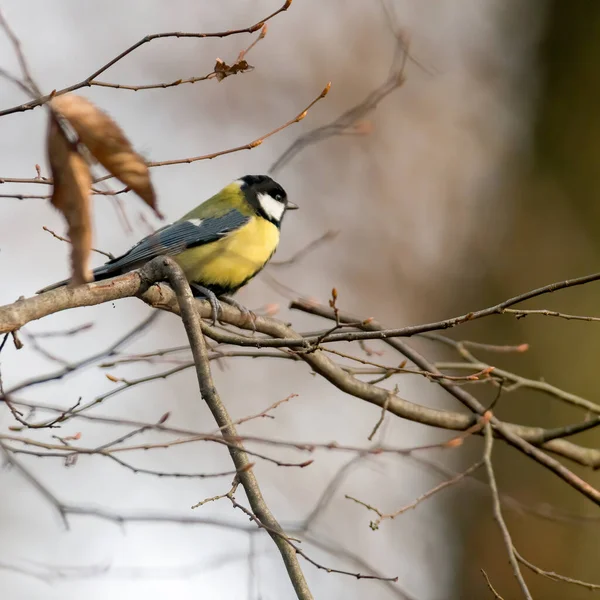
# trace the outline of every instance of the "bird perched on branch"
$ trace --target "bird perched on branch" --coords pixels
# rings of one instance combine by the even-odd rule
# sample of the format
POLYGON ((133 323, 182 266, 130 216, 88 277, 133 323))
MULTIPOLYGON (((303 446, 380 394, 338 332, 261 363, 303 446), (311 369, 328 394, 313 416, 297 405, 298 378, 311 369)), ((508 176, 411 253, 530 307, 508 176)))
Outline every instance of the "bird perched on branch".
MULTIPOLYGON (((139 268, 157 256, 171 256, 183 270, 195 296, 207 298, 211 303, 214 322, 217 318, 220 308, 218 298, 243 310, 249 312, 228 296, 236 292, 262 270, 274 253, 279 243, 281 223, 287 210, 298 209, 297 205, 291 203, 282 187, 267 175, 247 175, 233 182, 175 222, 160 229, 144 238, 123 255, 113 259, 93 271, 94 281, 110 278, 139 268)), ((38 291, 42 293, 68 284, 69 280, 64 280, 38 291)))

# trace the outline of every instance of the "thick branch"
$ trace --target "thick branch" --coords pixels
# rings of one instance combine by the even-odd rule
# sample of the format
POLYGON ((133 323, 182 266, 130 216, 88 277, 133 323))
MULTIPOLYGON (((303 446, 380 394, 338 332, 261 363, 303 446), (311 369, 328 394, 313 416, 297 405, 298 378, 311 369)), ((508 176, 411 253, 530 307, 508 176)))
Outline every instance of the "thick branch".
MULTIPOLYGON (((23 298, 12 304, 0 307, 0 334, 16 330, 30 322, 60 311, 78 307, 95 305, 121 298, 137 296, 152 306, 178 314, 179 310, 175 295, 168 287, 150 284, 149 280, 141 278, 140 272, 132 272, 107 281, 89 284, 73 288, 61 288, 28 299, 23 298)), ((356 379, 334 363, 320 351, 297 354, 316 371, 342 391, 376 405, 400 417, 426 425, 451 430, 465 430, 473 424, 472 416, 465 413, 437 410, 410 402, 389 391, 356 379)), ((600 450, 583 447, 562 439, 554 439, 539 446, 588 467, 600 467, 600 450)), ((289 346, 306 347, 309 343, 292 329, 280 321, 272 318, 257 316, 255 321, 256 331, 289 342, 289 346)), ((249 347, 251 340, 254 346, 268 346, 269 341, 277 342, 282 340, 239 335, 202 324, 203 331, 216 341, 249 347)), ((547 431, 543 428, 504 423, 506 427, 524 440, 536 443, 546 435, 547 431)), ((221 319, 226 323, 245 329, 251 329, 251 324, 237 309, 223 304, 221 319)), ((195 301, 199 316, 209 319, 212 308, 205 301, 195 301)), ((386 339, 385 332, 369 331, 360 333, 379 334, 380 339, 386 339)))
MULTIPOLYGON (((212 413, 223 435, 234 440, 237 436, 236 428, 216 389, 212 377, 207 349, 202 331, 200 316, 194 304, 194 299, 188 283, 180 267, 169 257, 161 257, 153 260, 142 269, 143 277, 147 277, 152 281, 167 279, 176 293, 181 315, 191 347, 201 394, 212 413)), ((245 491, 254 513, 266 529, 278 547, 299 600, 312 600, 313 597, 309 589, 298 561, 296 551, 285 539, 285 534, 268 507, 263 497, 249 459, 241 442, 237 441, 228 446, 233 462, 238 472, 237 476, 245 491)))

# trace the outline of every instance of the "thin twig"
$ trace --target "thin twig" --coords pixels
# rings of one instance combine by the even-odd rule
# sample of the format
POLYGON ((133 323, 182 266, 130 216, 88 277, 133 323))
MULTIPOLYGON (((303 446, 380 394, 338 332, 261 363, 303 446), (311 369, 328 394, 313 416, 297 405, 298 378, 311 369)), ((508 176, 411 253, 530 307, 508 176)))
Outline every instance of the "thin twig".
POLYGON ((31 74, 31 73, 23 52, 20 41, 0 11, 0 25, 5 31, 8 37, 17 57, 23 78, 24 88, 31 96, 40 96, 41 93, 31 74))
POLYGON ((478 461, 465 470, 459 473, 450 479, 446 480, 435 486, 417 498, 412 502, 391 513, 384 513, 375 507, 347 494, 346 493, 345 498, 351 500, 360 505, 377 514, 378 518, 368 524, 372 530, 377 530, 383 520, 390 519, 392 520, 409 510, 414 509, 417 505, 431 497, 440 491, 457 483, 477 470, 483 465, 483 461, 478 461))
POLYGON ((216 73, 213 71, 206 75, 197 77, 193 77, 185 79, 180 78, 175 81, 155 84, 133 85, 104 82, 95 80, 90 82, 89 85, 93 87, 93 86, 127 90, 132 91, 140 91, 156 89, 165 89, 178 86, 184 84, 192 84, 203 81, 209 80, 215 78, 216 73))
POLYGON ((8 464, 12 466, 20 472, 27 481, 45 498, 57 511, 66 529, 69 529, 69 524, 67 518, 67 512, 64 507, 54 494, 49 490, 11 453, 2 440, 0 440, 0 450, 2 450, 8 464))
MULTIPOLYGON (((199 473, 173 472, 137 467, 115 456, 109 452, 99 452, 98 454, 110 459, 119 465, 135 474, 155 476, 161 478, 190 479, 209 479, 235 476, 238 472, 234 470, 208 473, 199 473)), ((5 449, 13 454, 21 454, 43 458, 59 458, 65 461, 65 464, 70 465, 74 463, 74 459, 80 454, 79 449, 76 449, 74 454, 66 454, 58 452, 39 452, 18 448, 5 444, 5 449)), ((253 467, 255 463, 250 463, 253 467)))
MULTIPOLYGON (((508 371, 496 368, 493 373, 495 377, 511 382, 512 385, 503 391, 511 392, 523 387, 542 392, 573 405, 579 407, 595 414, 600 414, 600 405, 580 396, 565 391, 545 381, 541 381, 527 378, 508 371)), ((478 360, 468 349, 465 343, 456 341, 442 335, 434 333, 427 333, 422 336, 428 339, 442 343, 455 349, 467 363, 440 363, 439 368, 454 368, 461 369, 465 368, 469 365, 477 369, 482 369, 488 366, 487 363, 478 360)))
MULTIPOLYGON (((332 83, 328 83, 318 96, 313 100, 299 113, 296 116, 280 126, 246 144, 207 154, 193 157, 154 162, 147 162, 149 168, 191 163, 204 160, 210 160, 215 158, 221 156, 244 150, 250 150, 260 145, 267 139, 293 124, 298 122, 305 118, 308 112, 316 103, 327 95, 332 83)), ((112 176, 107 176, 96 181, 101 181, 112 176)))
POLYGON ((272 260, 268 263, 268 267, 284 267, 289 266, 303 259, 307 255, 323 245, 333 240, 341 232, 333 230, 327 230, 324 234, 307 244, 288 259, 282 260, 280 261, 272 260))
MULTIPOLYGON (((42 226, 43 230, 49 233, 55 238, 59 240, 69 244, 73 243, 69 239, 61 236, 57 234, 46 226, 42 226)), ((92 248, 91 251, 102 255, 111 260, 114 259, 114 255, 110 253, 94 248, 92 248)))
POLYGON ((394 68, 386 81, 375 89, 361 102, 345 112, 329 124, 319 127, 298 137, 280 156, 271 166, 268 172, 272 174, 280 170, 285 166, 299 153, 306 147, 336 135, 342 135, 349 132, 360 120, 375 109, 381 101, 397 89, 402 86, 405 80, 404 75, 405 60, 408 52, 405 38, 397 37, 396 48, 394 52, 394 63, 399 48, 404 57, 399 68, 394 68))
POLYGON ((280 8, 249 27, 228 30, 217 32, 198 33, 176 32, 169 32, 146 35, 137 42, 126 49, 81 81, 59 90, 55 90, 47 95, 39 97, 35 100, 0 111, 0 117, 9 114, 31 110, 46 103, 55 96, 66 94, 91 85, 97 77, 143 45, 158 39, 171 38, 221 38, 246 33, 254 33, 263 27, 265 23, 286 10, 291 6, 292 0, 287 0, 280 8))
POLYGON ((502 596, 498 593, 492 585, 490 580, 485 570, 481 569, 481 573, 482 573, 485 579, 487 585, 491 592, 493 593, 496 600, 504 600, 502 596))
POLYGON ((218 495, 211 497, 206 498, 202 500, 191 506, 192 511, 193 510, 202 506, 208 503, 214 502, 231 496, 237 489, 239 485, 239 481, 237 477, 236 477, 233 482, 231 489, 227 493, 218 495))
POLYGON ((552 311, 544 309, 533 309, 529 310, 515 309, 505 309, 502 313, 514 315, 517 319, 519 319, 526 317, 530 315, 540 315, 561 318, 567 320, 576 320, 590 322, 600 322, 600 317, 573 315, 563 313, 556 311, 552 311))
POLYGON ((583 587, 591 591, 596 591, 600 590, 600 585, 591 583, 561 575, 551 571, 547 571, 540 568, 528 561, 514 548, 514 552, 517 559, 520 562, 532 571, 537 574, 550 579, 554 581, 567 583, 583 587))
POLYGON ((377 575, 368 575, 324 566, 307 555, 298 545, 294 543, 293 539, 281 532, 271 530, 269 526, 264 524, 259 518, 245 507, 236 501, 234 496, 228 496, 234 507, 239 509, 243 512, 260 527, 264 529, 272 535, 276 535, 292 548, 294 551, 318 569, 323 570, 329 573, 335 573, 350 576, 358 580, 363 579, 367 579, 396 582, 399 577, 384 577, 377 575))
POLYGON ((510 534, 502 515, 500 500, 494 473, 491 457, 493 445, 493 435, 491 426, 488 422, 485 426, 485 447, 483 459, 485 464, 492 496, 494 518, 497 522, 502 534, 514 575, 517 580, 525 598, 529 600, 533 599, 521 572, 510 534))
POLYGON ((383 423, 388 410, 389 402, 390 402, 391 394, 386 400, 381 408, 381 412, 379 417, 377 421, 367 439, 371 441, 383 423))
POLYGON ((49 381, 61 379, 69 375, 82 368, 97 362, 98 360, 112 356, 117 350, 131 341, 138 335, 144 331, 158 318, 160 313, 155 311, 133 328, 117 340, 106 349, 93 355, 66 366, 62 369, 56 372, 50 374, 32 378, 24 381, 14 386, 6 391, 5 395, 9 396, 23 389, 35 386, 49 381))

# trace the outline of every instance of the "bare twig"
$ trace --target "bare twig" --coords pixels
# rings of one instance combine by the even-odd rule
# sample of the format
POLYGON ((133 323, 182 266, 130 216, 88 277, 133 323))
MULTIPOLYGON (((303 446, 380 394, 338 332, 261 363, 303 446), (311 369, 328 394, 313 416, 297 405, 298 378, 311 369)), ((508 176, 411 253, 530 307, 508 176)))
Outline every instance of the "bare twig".
POLYGON ((323 245, 333 240, 339 233, 339 231, 329 230, 322 235, 303 247, 288 259, 282 260, 281 261, 271 260, 268 265, 269 267, 282 267, 289 266, 303 259, 307 255, 323 245))
POLYGON ((552 311, 544 309, 527 310, 519 309, 505 309, 502 313, 514 315, 517 319, 519 319, 526 317, 530 315, 540 315, 561 318, 567 320, 576 320, 590 322, 600 322, 600 317, 573 315, 563 313, 556 311, 552 311))
MULTIPOLYGON (((377 421, 367 439, 371 441, 383 423, 388 410, 389 403, 391 396, 388 396, 381 408, 381 412, 379 417, 377 421)), ((397 394, 397 389, 395 391, 397 394)))
POLYGON ((31 339, 51 338, 62 337, 70 337, 89 330, 94 326, 94 322, 90 322, 67 329, 32 333, 28 331, 26 336, 31 339))
MULTIPOLYGON (((23 80, 24 88, 31 96, 40 96, 41 93, 31 74, 31 73, 23 52, 20 41, 0 11, 0 25, 4 30, 8 37, 17 57, 21 71, 23 80)), ((15 81, 19 84, 19 80, 12 79, 15 81)))
POLYGON ((208 503, 214 502, 225 498, 230 497, 235 493, 239 484, 239 479, 235 478, 232 485, 231 489, 227 493, 218 495, 211 497, 206 498, 202 500, 191 506, 192 510, 200 507, 208 503))
POLYGON ((252 25, 244 28, 227 30, 218 32, 197 33, 177 32, 170 32, 151 34, 144 37, 120 53, 81 81, 59 90, 55 90, 48 95, 42 96, 32 101, 0 111, 0 116, 27 111, 47 103, 52 97, 75 91, 82 88, 91 86, 96 78, 140 47, 157 39, 172 38, 221 38, 246 33, 254 33, 263 27, 265 23, 286 10, 291 6, 292 0, 287 0, 280 8, 252 25))
MULTIPOLYGON (((243 441, 261 442, 277 446, 287 446, 302 450, 308 451, 309 447, 293 443, 279 442, 263 438, 244 436, 236 436, 230 439, 208 434, 200 434, 163 442, 146 443, 130 446, 123 446, 109 450, 101 448, 91 448, 79 446, 50 443, 8 434, 0 434, 0 440, 14 442, 51 451, 57 451, 58 454, 50 452, 26 452, 29 454, 42 457, 51 457, 62 456, 67 460, 76 458, 77 455, 100 455, 116 460, 114 454, 141 450, 162 449, 201 441, 217 443, 233 449, 243 441)), ((313 463, 312 459, 301 462, 284 462, 254 451, 246 450, 246 454, 271 462, 278 466, 304 468, 313 463)), ((121 419, 108 419, 104 418, 98 420, 122 425, 128 421, 121 419)), ((334 448, 348 451, 356 448, 334 448)), ((322 445, 328 449, 334 449, 332 446, 322 445)), ((14 452, 26 453, 14 448, 14 452)), ((151 428, 150 424, 147 428, 151 428)))
POLYGON ((0 194, 0 198, 12 198, 20 200, 29 199, 51 199, 51 194, 42 195, 30 194, 0 194))
MULTIPOLYGON (((68 239, 57 234, 46 226, 42 226, 43 230, 49 233, 55 238, 66 243, 71 244, 71 240, 68 239)), ((91 251, 102 255, 109 259, 114 259, 114 255, 110 253, 94 248, 91 248, 91 251)))
POLYGON ((351 131, 358 123, 362 119, 376 108, 381 101, 397 89, 402 86, 405 80, 404 73, 405 60, 408 55, 406 40, 401 37, 397 37, 397 42, 394 54, 394 66, 398 49, 402 52, 403 59, 399 67, 393 69, 386 81, 375 89, 361 102, 345 112, 329 124, 317 128, 298 137, 281 155, 270 167, 269 173, 274 173, 280 170, 285 166, 299 153, 305 148, 336 135, 342 135, 351 131))
POLYGON ((141 91, 155 89, 165 89, 185 84, 191 84, 212 79, 216 77, 216 73, 213 71, 206 75, 197 77, 193 77, 185 79, 181 78, 171 82, 168 82, 155 84, 133 85, 104 82, 95 80, 89 83, 89 87, 103 87, 115 89, 120 89, 132 91, 141 91))
POLYGON ((459 482, 464 478, 471 475, 483 465, 483 461, 479 461, 450 479, 442 482, 429 490, 410 503, 391 513, 384 513, 375 507, 347 494, 346 493, 345 498, 353 501, 371 511, 375 512, 379 517, 375 520, 370 522, 370 529, 377 530, 383 520, 390 519, 392 520, 404 513, 414 508, 423 501, 431 497, 440 491, 449 487, 459 482))
MULTIPOLYGON (((328 83, 318 96, 299 113, 296 116, 280 126, 246 144, 228 149, 199 156, 155 162, 147 162, 148 167, 158 167, 182 164, 188 164, 203 160, 209 160, 221 156, 244 150, 250 150, 260 145, 267 139, 293 124, 298 122, 305 118, 309 110, 320 100, 326 96, 332 84, 328 83)), ((96 180, 101 181, 110 177, 107 177, 96 180)))
POLYGON ((496 600, 504 600, 502 596, 498 593, 492 585, 488 576, 485 570, 481 569, 481 572, 483 575, 487 585, 491 592, 493 593, 496 600))
MULTIPOLYGON (((503 388, 503 393, 511 393, 521 389, 529 389, 534 391, 538 391, 577 407, 596 415, 600 415, 600 406, 592 401, 561 389, 547 382, 528 378, 506 370, 495 367, 491 378, 486 381, 497 382, 505 382, 506 384, 503 388)), ((476 360, 472 362, 463 363, 459 362, 439 362, 435 365, 438 369, 445 370, 482 370, 489 366, 486 363, 476 360)))
POLYGON ((24 381, 14 386, 6 391, 5 395, 9 396, 23 389, 27 388, 54 380, 60 379, 71 374, 80 369, 96 362, 101 359, 112 356, 117 350, 128 343, 139 334, 146 330, 158 317, 160 313, 156 312, 152 312, 149 316, 117 340, 106 349, 93 355, 68 365, 56 372, 50 374, 32 378, 24 381))
MULTIPOLYGON (((600 414, 600 406, 590 400, 563 390, 545 381, 530 379, 502 369, 495 368, 493 374, 495 378, 508 381, 512 384, 504 388, 504 392, 511 392, 521 388, 532 389, 546 394, 595 414, 600 414)), ((432 333, 426 333, 423 337, 442 343, 455 349, 467 363, 451 363, 445 362, 439 363, 438 368, 453 369, 462 369, 466 368, 483 369, 489 365, 478 360, 467 348, 471 343, 458 342, 440 334, 432 333)))
MULTIPOLYGON (((233 422, 233 425, 237 427, 239 425, 258 418, 275 418, 268 413, 278 408, 281 404, 285 403, 294 398, 299 396, 298 394, 292 393, 286 397, 275 402, 261 412, 241 418, 233 422)), ((223 431, 225 427, 221 426, 218 431, 223 431)))
MULTIPOLYGON (((326 342, 337 341, 346 341, 399 337, 408 337, 433 331, 443 330, 455 327, 464 323, 490 316, 503 314, 506 308, 533 298, 552 293, 561 290, 594 282, 600 280, 600 272, 589 275, 557 282, 520 294, 497 304, 477 311, 473 311, 456 317, 435 322, 401 328, 380 330, 379 335, 372 331, 354 332, 339 334, 334 334, 325 339, 326 342)), ((297 300, 291 304, 291 308, 297 308, 302 309, 311 303, 301 300, 297 300)))
POLYGON ((586 588, 590 591, 600 591, 600 585, 564 576, 551 571, 544 570, 538 567, 527 560, 514 548, 514 553, 518 561, 520 562, 533 572, 554 581, 566 583, 575 585, 586 588))
MULTIPOLYGON (((494 372, 495 367, 488 365, 482 366, 477 372, 464 376, 453 376, 436 372, 432 372, 411 368, 406 368, 406 359, 399 366, 394 367, 381 364, 342 352, 328 348, 324 348, 323 351, 367 365, 371 365, 385 374, 390 374, 399 373, 421 375, 432 380, 443 378, 449 381, 462 382, 471 382, 485 380, 494 372)), ((325 339, 331 330, 327 330, 322 336, 325 339)), ((336 327, 340 324, 336 323, 336 327)))
MULTIPOLYGON (((167 471, 137 467, 117 457, 109 451, 97 453, 106 457, 135 474, 155 476, 161 478, 190 479, 209 479, 235 476, 238 472, 234 470, 220 472, 206 473, 171 472, 167 471)), ((65 465, 71 465, 77 457, 81 454, 80 449, 74 449, 73 454, 68 454, 57 452, 39 452, 27 450, 5 444, 5 449, 12 454, 22 454, 44 458, 59 458, 65 460, 65 465)), ((255 464, 251 463, 252 467, 255 464)))
POLYGON ((492 426, 489 423, 485 425, 485 449, 483 459, 485 464, 492 496, 494 518, 497 522, 502 534, 513 572, 526 599, 533 600, 530 592, 520 570, 519 564, 516 556, 510 534, 502 515, 500 501, 491 458, 493 443, 492 426))
POLYGON ((216 68, 205 76, 193 77, 185 79, 181 78, 171 82, 154 84, 135 85, 119 84, 112 83, 95 80, 89 82, 89 86, 94 86, 133 91, 140 91, 156 89, 165 89, 178 86, 184 84, 191 84, 212 79, 219 81, 230 75, 247 72, 253 69, 244 59, 246 55, 260 40, 264 39, 267 29, 266 23, 262 28, 258 37, 244 50, 240 52, 234 65, 228 66, 226 71, 221 68, 217 70, 218 67, 225 64, 217 58, 216 68))
POLYGON ((363 579, 367 579, 396 582, 399 577, 387 577, 376 575, 370 575, 327 567, 319 563, 307 555, 298 545, 294 543, 293 539, 281 532, 273 531, 269 526, 264 524, 259 518, 245 507, 236 501, 233 496, 229 495, 228 496, 234 507, 239 509, 244 513, 261 528, 272 534, 276 535, 286 543, 298 554, 319 570, 323 570, 329 573, 335 573, 350 576, 358 580, 363 579))
POLYGON ((525 343, 516 345, 499 345, 476 342, 468 340, 462 340, 457 343, 466 348, 466 347, 496 353, 521 353, 529 351, 529 344, 525 343))
POLYGON ((6 459, 7 463, 17 469, 21 474, 57 511, 66 529, 68 529, 69 525, 67 519, 67 512, 65 508, 53 493, 49 490, 11 453, 2 440, 0 440, 0 447, 6 459))

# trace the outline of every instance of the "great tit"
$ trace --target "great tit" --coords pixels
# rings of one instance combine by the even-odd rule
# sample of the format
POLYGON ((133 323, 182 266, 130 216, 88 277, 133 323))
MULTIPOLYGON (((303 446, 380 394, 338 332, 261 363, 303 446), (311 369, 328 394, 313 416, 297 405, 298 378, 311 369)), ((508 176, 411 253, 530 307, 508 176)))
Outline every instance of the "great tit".
MULTIPOLYGON (((297 209, 298 206, 289 201, 283 188, 267 175, 246 175, 232 183, 172 224, 166 226, 144 238, 123 255, 113 259, 93 271, 94 281, 110 278, 139 268, 155 257, 163 255, 171 256, 183 270, 194 294, 210 300, 215 321, 219 311, 218 297, 241 308, 236 302, 227 297, 237 291, 262 270, 274 253, 278 245, 282 220, 287 210, 297 209)), ((64 280, 36 292, 41 293, 66 285, 69 280, 64 280)))

